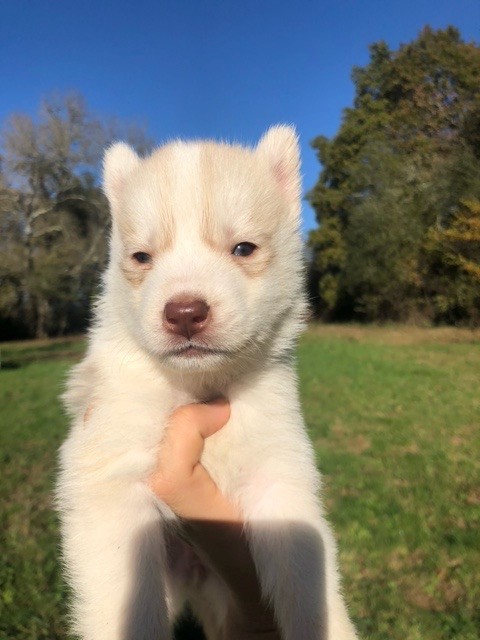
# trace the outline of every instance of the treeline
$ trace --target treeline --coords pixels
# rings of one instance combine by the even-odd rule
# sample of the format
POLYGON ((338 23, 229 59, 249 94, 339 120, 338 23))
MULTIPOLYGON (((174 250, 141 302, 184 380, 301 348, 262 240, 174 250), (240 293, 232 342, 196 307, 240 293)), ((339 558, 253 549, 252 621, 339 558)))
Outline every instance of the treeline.
POLYGON ((480 324, 480 49, 477 43, 464 43, 455 27, 437 31, 426 27, 416 40, 393 51, 382 41, 371 46, 369 65, 353 70, 355 97, 353 107, 345 110, 341 126, 336 136, 330 139, 320 136, 312 142, 322 166, 319 179, 307 198, 316 211, 319 227, 309 235, 311 257, 310 288, 318 315, 326 319, 388 320, 480 324))
POLYGON ((2 134, 0 163, 0 339, 56 335, 85 329, 90 306, 98 284, 98 275, 106 260, 109 215, 106 200, 99 187, 99 168, 104 148, 115 139, 127 140, 142 153, 151 146, 141 128, 119 124, 115 119, 101 118, 89 112, 82 98, 78 94, 44 100, 37 119, 15 113, 7 122, 2 134))
MULTIPOLYGON (((309 288, 318 317, 329 320, 408 321, 480 324, 480 46, 463 42, 456 28, 435 31, 426 27, 415 41, 393 52, 383 41, 370 46, 370 64, 353 70, 355 97, 353 106, 345 110, 338 134, 330 140, 321 136, 312 141, 322 166, 319 180, 307 197, 316 211, 319 227, 309 235, 310 267, 309 288)), ((16 114, 5 124, 0 141, 0 338, 39 337, 83 330, 106 258, 108 233, 108 208, 99 185, 99 168, 104 148, 114 139, 127 140, 142 154, 152 146, 142 129, 92 114, 78 94, 45 100, 37 118, 16 114)))

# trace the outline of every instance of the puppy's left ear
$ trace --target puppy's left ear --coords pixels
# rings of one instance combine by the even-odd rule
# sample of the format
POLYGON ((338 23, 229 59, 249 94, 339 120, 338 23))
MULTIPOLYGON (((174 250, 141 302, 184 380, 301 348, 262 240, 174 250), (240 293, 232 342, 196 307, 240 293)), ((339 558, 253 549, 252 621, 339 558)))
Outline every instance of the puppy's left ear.
POLYGON ((264 157, 270 167, 273 177, 287 200, 294 218, 299 218, 301 207, 300 201, 301 195, 300 154, 298 136, 293 126, 277 125, 269 129, 260 140, 257 146, 257 153, 264 157))

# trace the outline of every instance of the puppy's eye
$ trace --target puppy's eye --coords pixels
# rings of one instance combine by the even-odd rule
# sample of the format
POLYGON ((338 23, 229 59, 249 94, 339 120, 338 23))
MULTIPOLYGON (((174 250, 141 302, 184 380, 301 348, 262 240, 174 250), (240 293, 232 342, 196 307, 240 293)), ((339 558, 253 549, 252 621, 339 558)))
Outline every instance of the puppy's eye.
POLYGON ((232 255, 243 257, 250 256, 258 247, 254 243, 248 242, 243 242, 234 246, 232 250, 232 255))
POLYGON ((152 260, 152 256, 149 254, 145 252, 137 252, 132 255, 133 260, 137 262, 139 264, 145 265, 150 264, 152 260))

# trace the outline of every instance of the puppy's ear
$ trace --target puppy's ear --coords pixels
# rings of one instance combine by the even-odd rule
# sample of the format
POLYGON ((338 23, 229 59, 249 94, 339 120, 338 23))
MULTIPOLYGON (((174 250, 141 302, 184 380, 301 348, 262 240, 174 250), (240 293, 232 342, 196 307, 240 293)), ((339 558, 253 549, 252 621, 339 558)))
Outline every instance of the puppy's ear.
POLYGON ((103 189, 110 203, 112 212, 114 215, 118 207, 125 181, 129 174, 138 166, 140 159, 136 153, 130 146, 125 143, 120 142, 114 144, 107 149, 104 156, 103 165, 103 189))
POLYGON ((300 211, 301 186, 300 165, 300 154, 298 136, 294 128, 286 125, 277 125, 269 129, 260 140, 257 146, 257 153, 265 158, 280 189, 289 203, 292 214, 298 218, 300 211))

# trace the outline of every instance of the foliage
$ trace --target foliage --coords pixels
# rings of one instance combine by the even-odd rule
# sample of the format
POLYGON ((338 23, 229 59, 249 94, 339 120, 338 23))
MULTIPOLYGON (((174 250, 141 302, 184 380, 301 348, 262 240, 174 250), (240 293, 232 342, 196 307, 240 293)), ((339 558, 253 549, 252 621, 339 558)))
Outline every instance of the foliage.
POLYGON ((431 228, 427 236, 426 249, 431 295, 439 315, 449 321, 454 321, 459 317, 467 317, 475 324, 480 324, 480 201, 476 200, 462 201, 458 210, 454 212, 447 226, 431 228))
MULTIPOLYGON (((304 411, 324 478, 324 494, 339 544, 344 590, 361 637, 377 640, 454 640, 474 640, 478 638, 480 586, 477 573, 480 557, 478 544, 480 460, 478 379, 480 375, 479 331, 452 329, 325 327, 312 327, 299 346, 299 373, 304 411)), ((22 640, 67 640, 67 594, 58 562, 58 526, 52 511, 51 493, 56 464, 56 451, 66 432, 66 421, 56 400, 68 367, 80 357, 85 342, 60 340, 0 345, 3 366, 0 370, 0 400, 3 422, 9 427, 0 432, 3 479, 0 490, 2 508, 0 588, 0 637, 22 640)), ((192 632, 182 637, 197 638, 192 632)))
MULTIPOLYGON (((310 243, 314 255, 312 268, 317 275, 322 316, 338 317, 346 307, 359 317, 378 320, 423 317, 434 320, 447 319, 436 296, 429 264, 445 244, 431 242, 432 229, 452 225, 462 200, 480 198, 480 150, 477 126, 480 122, 480 47, 473 43, 464 43, 455 28, 436 31, 426 27, 414 41, 392 52, 383 41, 370 46, 370 62, 365 68, 354 68, 355 99, 353 107, 345 110, 341 128, 332 140, 319 136, 312 143, 322 165, 320 177, 308 197, 317 214, 319 229, 312 233, 310 243), (334 246, 336 258, 332 261, 330 254, 334 246), (327 246, 328 257, 321 256, 327 246)), ((454 321, 473 321, 472 306, 460 305, 454 321)), ((472 288, 473 282, 464 280, 463 286, 472 288)))
POLYGON ((317 289, 314 294, 320 302, 325 311, 324 315, 337 307, 340 290, 340 277, 345 265, 345 246, 338 218, 330 217, 325 222, 321 230, 313 230, 309 236, 310 245, 313 250, 314 260, 312 265, 314 274, 322 274, 321 278, 317 280, 317 289))
POLYGON ((38 120, 22 114, 12 114, 4 130, 1 143, 3 157, 0 189, 0 325, 9 322, 17 333, 23 329, 25 334, 39 337, 82 326, 97 282, 99 270, 105 261, 108 220, 106 201, 98 186, 98 168, 103 150, 114 138, 123 137, 131 140, 141 151, 149 146, 141 129, 121 127, 116 122, 97 118, 88 111, 82 98, 76 94, 44 100, 38 120))

